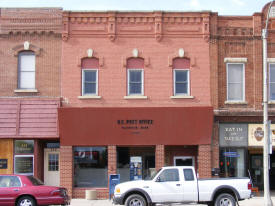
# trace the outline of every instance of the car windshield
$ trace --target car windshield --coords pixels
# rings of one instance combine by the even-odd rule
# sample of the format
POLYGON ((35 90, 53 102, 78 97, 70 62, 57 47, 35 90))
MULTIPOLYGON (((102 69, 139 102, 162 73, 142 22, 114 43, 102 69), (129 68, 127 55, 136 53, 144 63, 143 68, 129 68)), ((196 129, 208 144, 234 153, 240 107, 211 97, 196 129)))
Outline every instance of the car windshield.
POLYGON ((31 181, 33 185, 37 186, 42 185, 44 185, 44 183, 40 180, 36 178, 33 176, 27 176, 27 178, 31 181))

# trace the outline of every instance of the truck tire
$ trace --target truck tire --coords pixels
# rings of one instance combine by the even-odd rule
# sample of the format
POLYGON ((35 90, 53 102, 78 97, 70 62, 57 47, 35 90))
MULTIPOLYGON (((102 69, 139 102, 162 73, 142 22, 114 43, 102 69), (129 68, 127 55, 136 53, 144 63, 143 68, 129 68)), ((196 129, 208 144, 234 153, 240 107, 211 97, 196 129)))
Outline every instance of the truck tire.
POLYGON ((231 195, 227 193, 223 193, 219 195, 215 200, 215 202, 214 206, 236 206, 236 202, 235 198, 231 195))
POLYGON ((134 195, 131 195, 127 198, 125 202, 125 206, 146 206, 147 204, 146 200, 140 195, 136 194, 132 194, 134 195))

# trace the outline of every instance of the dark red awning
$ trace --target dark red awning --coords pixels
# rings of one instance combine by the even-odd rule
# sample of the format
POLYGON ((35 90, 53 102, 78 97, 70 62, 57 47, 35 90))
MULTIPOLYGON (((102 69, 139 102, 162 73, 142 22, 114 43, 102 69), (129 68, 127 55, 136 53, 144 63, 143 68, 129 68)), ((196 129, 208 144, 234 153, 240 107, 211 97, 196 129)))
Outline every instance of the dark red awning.
POLYGON ((155 145, 159 144, 168 145, 189 145, 210 144, 211 142, 213 119, 213 107, 181 107, 179 108, 156 107, 152 108, 58 108, 59 122, 59 126, 61 145, 74 145, 78 146, 91 145, 155 145))

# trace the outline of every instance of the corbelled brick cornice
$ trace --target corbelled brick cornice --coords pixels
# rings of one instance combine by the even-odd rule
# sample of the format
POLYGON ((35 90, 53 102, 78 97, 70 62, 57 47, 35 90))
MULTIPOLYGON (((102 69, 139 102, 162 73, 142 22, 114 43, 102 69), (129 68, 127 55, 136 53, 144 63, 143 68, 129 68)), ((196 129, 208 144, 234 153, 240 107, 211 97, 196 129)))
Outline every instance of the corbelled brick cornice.
POLYGON ((2 9, 1 8, 0 25, 1 25, 0 30, 0 35, 17 34, 26 34, 24 33, 31 34, 61 34, 62 32, 62 9, 54 8, 6 8, 2 9))

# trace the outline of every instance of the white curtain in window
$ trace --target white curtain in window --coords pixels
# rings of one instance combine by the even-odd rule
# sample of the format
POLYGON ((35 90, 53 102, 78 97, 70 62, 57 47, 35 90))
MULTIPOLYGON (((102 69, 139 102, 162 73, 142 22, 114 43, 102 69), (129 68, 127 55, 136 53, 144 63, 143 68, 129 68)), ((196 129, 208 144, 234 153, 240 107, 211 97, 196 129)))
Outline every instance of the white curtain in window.
POLYGON ((269 90, 270 91, 269 94, 270 95, 269 98, 271 100, 275 100, 275 64, 270 64, 269 77, 269 85, 270 83, 269 87, 270 85, 269 90))
POLYGON ((22 89, 34 89, 35 87, 35 55, 32 53, 26 53, 20 55, 20 72, 19 76, 20 78, 19 83, 19 87, 22 89))
POLYGON ((243 64, 228 64, 228 69, 227 73, 228 77, 227 76, 228 84, 228 100, 243 101, 244 99, 244 92, 243 69, 243 64))

